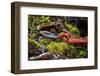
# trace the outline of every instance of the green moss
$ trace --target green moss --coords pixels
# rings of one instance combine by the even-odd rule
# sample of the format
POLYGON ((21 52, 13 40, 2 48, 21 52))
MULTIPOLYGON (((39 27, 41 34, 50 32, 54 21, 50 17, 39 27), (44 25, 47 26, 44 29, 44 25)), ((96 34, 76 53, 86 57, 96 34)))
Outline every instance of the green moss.
POLYGON ((87 55, 87 51, 85 50, 80 50, 79 54, 81 58, 82 57, 86 57, 87 55))
POLYGON ((69 24, 66 20, 64 23, 65 26, 69 31, 70 32, 75 35, 80 35, 80 32, 77 26, 78 25, 73 24, 69 24))
POLYGON ((65 52, 66 56, 70 58, 86 58, 88 53, 86 49, 86 48, 81 47, 74 45, 69 44, 68 47, 67 51, 66 49, 65 52))
POLYGON ((64 24, 67 29, 72 29, 73 26, 71 26, 73 25, 66 22, 68 21, 65 21, 64 24))
POLYGON ((47 45, 47 48, 49 52, 59 52, 63 54, 66 52, 64 50, 69 47, 68 46, 66 43, 62 42, 51 42, 51 43, 47 45))
POLYGON ((54 40, 48 38, 44 38, 40 40, 40 42, 46 45, 50 43, 50 42, 54 40))
POLYGON ((79 35, 80 33, 79 29, 75 26, 72 26, 74 27, 70 29, 70 32, 73 34, 79 35))

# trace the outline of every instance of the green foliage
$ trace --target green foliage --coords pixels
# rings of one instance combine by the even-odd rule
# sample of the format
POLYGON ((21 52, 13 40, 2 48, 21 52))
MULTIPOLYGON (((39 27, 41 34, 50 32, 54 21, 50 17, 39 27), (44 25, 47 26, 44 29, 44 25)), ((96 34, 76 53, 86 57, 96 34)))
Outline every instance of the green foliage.
POLYGON ((80 50, 79 54, 81 58, 82 57, 86 57, 87 55, 87 51, 85 50, 80 50))
POLYGON ((78 34, 79 36, 80 32, 79 30, 75 25, 71 30, 70 28, 70 32, 73 34, 78 34))
POLYGON ((37 39, 39 37, 39 33, 38 32, 33 34, 29 37, 32 39, 37 39))
POLYGON ((63 54, 66 52, 64 50, 68 48, 68 45, 66 43, 62 42, 52 42, 48 44, 47 47, 48 51, 51 52, 59 52, 63 54))
POLYGON ((44 38, 40 40, 40 42, 46 45, 53 41, 53 40, 48 38, 44 38))
POLYGON ((41 16, 39 21, 41 25, 43 23, 47 23, 51 22, 50 17, 48 16, 41 16))
POLYGON ((37 26, 37 25, 45 23, 51 22, 50 17, 48 16, 28 16, 29 22, 28 20, 29 25, 37 26))
POLYGON ((73 28, 72 24, 70 24, 66 21, 65 20, 64 24, 67 29, 72 29, 73 28))
POLYGON ((75 24, 70 24, 66 22, 68 21, 66 21, 64 22, 65 26, 69 31, 70 32, 73 34, 80 35, 80 31, 79 30, 75 24))
POLYGON ((28 25, 30 28, 33 22, 34 21, 32 16, 28 16, 28 25))
POLYGON ((65 50, 65 55, 70 58, 74 58, 73 57, 75 58, 77 56, 78 52, 78 51, 74 45, 68 44, 68 49, 65 50))
POLYGON ((41 24, 46 24, 51 22, 50 17, 48 16, 35 16, 29 15, 28 18, 28 33, 31 35, 33 35, 34 30, 37 30, 37 26, 41 24))
POLYGON ((42 47, 40 43, 32 39, 28 39, 28 43, 36 47, 37 48, 38 48, 42 47))

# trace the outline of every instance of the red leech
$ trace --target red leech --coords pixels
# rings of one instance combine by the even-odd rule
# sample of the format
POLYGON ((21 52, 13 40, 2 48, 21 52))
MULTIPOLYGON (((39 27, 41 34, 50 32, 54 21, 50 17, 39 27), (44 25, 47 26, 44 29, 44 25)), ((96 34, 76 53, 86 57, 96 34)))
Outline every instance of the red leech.
POLYGON ((58 38, 62 38, 61 39, 65 37, 69 39, 65 42, 68 42, 70 44, 76 44, 83 45, 87 45, 87 43, 88 43, 86 39, 82 38, 74 39, 76 38, 71 38, 71 34, 70 34, 66 32, 66 33, 59 35, 58 34, 58 38))

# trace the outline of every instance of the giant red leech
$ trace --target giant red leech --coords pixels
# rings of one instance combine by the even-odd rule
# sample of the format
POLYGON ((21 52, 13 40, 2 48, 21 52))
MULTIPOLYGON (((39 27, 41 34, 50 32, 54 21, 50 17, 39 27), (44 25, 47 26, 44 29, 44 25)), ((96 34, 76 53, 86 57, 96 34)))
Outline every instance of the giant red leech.
POLYGON ((61 39, 65 37, 66 38, 67 38, 66 42, 68 42, 70 44, 76 44, 83 45, 87 45, 88 41, 87 43, 87 39, 81 38, 72 38, 71 34, 67 32, 64 33, 60 35, 58 35, 59 39, 60 37, 61 39))

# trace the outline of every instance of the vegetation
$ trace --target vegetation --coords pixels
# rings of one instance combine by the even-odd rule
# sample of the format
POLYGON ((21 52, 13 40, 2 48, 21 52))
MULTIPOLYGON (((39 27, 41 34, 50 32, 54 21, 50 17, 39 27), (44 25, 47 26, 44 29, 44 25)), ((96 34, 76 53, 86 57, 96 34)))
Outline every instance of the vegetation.
MULTIPOLYGON (((83 38, 87 36, 87 31, 86 29, 88 28, 84 28, 84 26, 84 25, 87 26, 86 24, 83 24, 83 26, 81 26, 82 24, 80 26, 80 22, 80 21, 84 23, 85 21, 85 23, 87 22, 87 18, 85 17, 70 17, 54 16, 41 16, 33 15, 29 15, 28 18, 28 53, 29 59, 30 61, 30 57, 36 57, 37 55, 37 58, 42 54, 48 55, 46 57, 46 59, 50 60, 48 59, 64 59, 69 58, 67 59, 74 58, 87 58, 88 56, 88 54, 87 45, 77 44, 70 44, 68 41, 69 39, 74 38, 83 38), (66 32, 64 31, 68 31, 71 35, 71 37, 70 38, 65 36, 63 38, 59 38, 59 35, 62 35, 66 32), (40 31, 47 31, 46 36, 45 35, 40 33, 40 31), (82 31, 79 26, 83 27, 82 29, 83 29, 82 31), (48 33, 52 34, 49 36, 48 36, 49 34, 48 33), (46 54, 44 53, 48 53, 51 55, 46 54), (52 37, 50 36, 54 36, 54 38, 52 37), (48 57, 51 56, 53 57, 48 57), (57 58, 54 58, 55 57, 57 58)), ((40 60, 38 59, 32 59, 35 60, 40 60)))
POLYGON ((47 47, 48 51, 51 52, 61 52, 63 55, 65 53, 65 49, 68 49, 68 44, 67 44, 64 42, 52 42, 48 44, 47 47))

